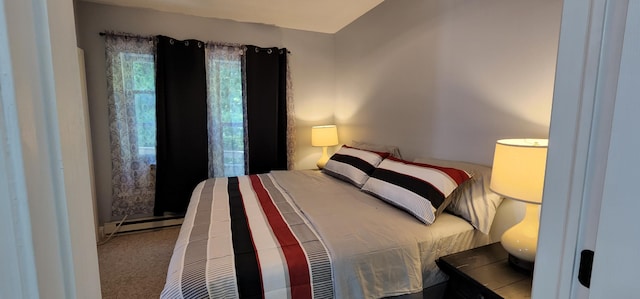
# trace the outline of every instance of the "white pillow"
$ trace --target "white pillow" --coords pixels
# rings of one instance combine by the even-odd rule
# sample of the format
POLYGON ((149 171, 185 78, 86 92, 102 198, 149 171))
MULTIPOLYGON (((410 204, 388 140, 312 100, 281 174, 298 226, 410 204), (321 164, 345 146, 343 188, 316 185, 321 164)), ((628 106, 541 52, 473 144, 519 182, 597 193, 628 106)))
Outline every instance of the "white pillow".
POLYGON ((389 153, 373 152, 374 151, 363 150, 343 145, 329 160, 323 169, 323 172, 335 177, 349 182, 360 188, 366 182, 370 175, 375 169, 381 161, 389 155, 389 153))
POLYGON ((352 140, 352 146, 357 148, 371 151, 382 152, 387 152, 393 157, 400 159, 402 159, 402 157, 399 149, 397 146, 389 145, 384 145, 372 143, 363 142, 354 140, 352 140))
POLYGON ((438 215, 445 209, 448 203, 447 198, 457 187, 469 179, 470 175, 463 170, 410 162, 390 157, 381 162, 364 185, 362 190, 404 210, 424 223, 429 224, 433 223, 438 215))
POLYGON ((472 175, 471 179, 460 188, 454 191, 449 197, 451 197, 451 203, 447 206, 446 210, 467 220, 477 229, 484 234, 488 234, 492 224, 498 207, 501 203, 503 198, 489 189, 491 177, 491 167, 472 163, 424 158, 416 158, 414 162, 424 163, 446 167, 453 167, 465 170, 472 175))

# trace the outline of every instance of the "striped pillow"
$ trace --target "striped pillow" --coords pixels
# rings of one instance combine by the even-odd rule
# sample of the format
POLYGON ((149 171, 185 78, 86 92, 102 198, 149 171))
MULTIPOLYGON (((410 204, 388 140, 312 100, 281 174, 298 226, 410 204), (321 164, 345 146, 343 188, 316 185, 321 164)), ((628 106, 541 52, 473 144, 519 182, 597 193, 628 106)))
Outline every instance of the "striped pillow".
POLYGON ((448 195, 452 193, 457 187, 469 179, 471 175, 465 171, 453 168, 442 167, 425 164, 410 162, 391 157, 381 162, 361 189, 406 211, 424 223, 429 224, 433 223, 435 219, 446 207, 449 203, 448 195))
POLYGON ((367 180, 369 176, 383 159, 389 156, 389 153, 378 152, 363 150, 343 145, 329 160, 323 169, 323 172, 338 178, 349 182, 360 188, 367 180))

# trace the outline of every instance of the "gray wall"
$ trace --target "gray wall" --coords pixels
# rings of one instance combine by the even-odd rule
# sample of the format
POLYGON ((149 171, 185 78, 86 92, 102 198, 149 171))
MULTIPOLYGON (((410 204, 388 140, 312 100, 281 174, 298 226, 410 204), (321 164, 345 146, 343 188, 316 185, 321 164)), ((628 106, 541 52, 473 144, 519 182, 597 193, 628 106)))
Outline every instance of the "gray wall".
POLYGON ((98 33, 105 30, 119 31, 144 35, 162 34, 179 39, 191 39, 270 46, 287 47, 292 53, 290 57, 290 67, 292 75, 297 130, 296 169, 315 168, 315 163, 320 156, 320 149, 310 147, 310 126, 315 125, 333 123, 333 112, 332 101, 335 97, 334 42, 334 35, 278 28, 273 26, 187 16, 142 9, 134 9, 83 2, 77 2, 76 9, 79 47, 85 50, 87 83, 91 123, 91 131, 96 179, 96 189, 100 224, 111 220, 111 162, 109 144, 106 87, 104 40, 98 33))
POLYGON ((386 1, 336 34, 336 91, 335 116, 342 142, 348 142, 352 139, 398 145, 406 159, 424 156, 491 164, 495 140, 502 138, 529 137, 547 138, 548 134, 561 10, 561 0, 495 0, 477 1, 455 0, 394 0, 386 1))

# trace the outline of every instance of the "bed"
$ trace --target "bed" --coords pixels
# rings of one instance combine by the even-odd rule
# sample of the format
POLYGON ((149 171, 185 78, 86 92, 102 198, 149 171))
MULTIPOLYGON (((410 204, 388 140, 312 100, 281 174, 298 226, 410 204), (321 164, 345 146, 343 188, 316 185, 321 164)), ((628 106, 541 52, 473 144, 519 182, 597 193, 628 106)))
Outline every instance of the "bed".
POLYGON ((424 289, 443 284, 448 277, 436 267, 435 260, 440 256, 491 243, 489 230, 501 198, 488 190, 489 167, 466 163, 434 160, 421 160, 416 163, 393 158, 384 153, 343 146, 331 159, 324 170, 273 171, 265 174, 209 179, 200 183, 194 190, 170 263, 166 283, 161 298, 379 298, 399 296, 422 298, 424 289), (398 169, 424 165, 437 166, 437 172, 456 167, 469 175, 469 179, 450 186, 451 192, 442 193, 442 203, 425 208, 425 217, 391 200, 402 196, 398 186, 377 188, 370 186, 379 170, 389 164, 398 169), (353 165, 367 161, 360 153, 380 155, 380 161, 374 161, 366 172, 353 165), (428 221, 432 212, 434 220, 428 221))

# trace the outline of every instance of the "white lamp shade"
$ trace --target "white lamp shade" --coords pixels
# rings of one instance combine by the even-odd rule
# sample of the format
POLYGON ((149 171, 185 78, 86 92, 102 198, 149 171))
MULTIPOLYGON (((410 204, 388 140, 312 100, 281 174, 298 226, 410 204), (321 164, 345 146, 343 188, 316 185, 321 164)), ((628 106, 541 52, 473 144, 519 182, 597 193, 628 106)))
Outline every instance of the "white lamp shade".
POLYGON ((497 141, 495 149, 490 187, 491 190, 505 197, 529 203, 540 204, 542 200, 548 142, 548 139, 505 139, 497 141))
POLYGON ((333 146, 338 144, 337 126, 333 125, 325 125, 321 126, 313 126, 312 129, 311 136, 312 142, 312 146, 333 146))

